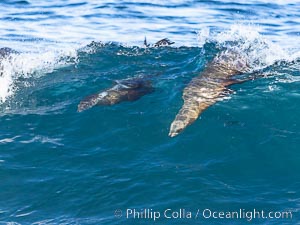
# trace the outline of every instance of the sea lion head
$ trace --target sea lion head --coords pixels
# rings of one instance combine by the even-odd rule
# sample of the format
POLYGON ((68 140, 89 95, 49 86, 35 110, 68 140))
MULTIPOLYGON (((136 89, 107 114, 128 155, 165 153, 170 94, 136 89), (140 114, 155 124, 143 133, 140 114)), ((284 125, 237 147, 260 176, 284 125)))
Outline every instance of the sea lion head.
POLYGON ((184 122, 185 121, 178 120, 174 120, 176 121, 173 121, 170 127, 169 136, 172 137, 177 136, 186 126, 184 122))

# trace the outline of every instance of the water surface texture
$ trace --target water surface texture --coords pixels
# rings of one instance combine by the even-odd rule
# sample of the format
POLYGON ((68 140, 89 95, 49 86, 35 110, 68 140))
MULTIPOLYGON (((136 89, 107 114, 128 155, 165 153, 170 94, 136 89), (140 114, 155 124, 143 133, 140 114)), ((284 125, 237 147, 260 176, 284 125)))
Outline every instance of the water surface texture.
POLYGON ((296 0, 200 1, 193 0, 139 1, 134 0, 118 1, 69 0, 37 1, 4 0, 0 2, 0 48, 8 47, 14 50, 9 57, 1 60, 0 69, 0 224, 250 224, 300 224, 300 39, 300 2, 296 0), (262 78, 231 86, 230 95, 205 111, 198 120, 175 138, 168 137, 169 127, 182 104, 182 91, 192 78, 198 75, 213 57, 228 46, 234 46, 242 55, 246 56, 251 66, 249 73, 256 72, 262 78), (77 112, 77 106, 84 97, 110 87, 115 81, 134 77, 144 77, 151 80, 155 91, 134 102, 125 102, 112 106, 94 107, 81 113, 77 112), (146 48, 143 43, 145 36, 151 45, 163 38, 168 38, 176 43, 171 46, 159 48, 152 47, 146 48), (259 218, 252 213, 256 211, 274 212, 273 217, 289 212, 293 218, 259 218), (214 218, 209 212, 240 212, 241 218, 214 218), (154 221, 154 213, 161 216, 154 221), (125 215, 135 210, 139 213, 125 215))

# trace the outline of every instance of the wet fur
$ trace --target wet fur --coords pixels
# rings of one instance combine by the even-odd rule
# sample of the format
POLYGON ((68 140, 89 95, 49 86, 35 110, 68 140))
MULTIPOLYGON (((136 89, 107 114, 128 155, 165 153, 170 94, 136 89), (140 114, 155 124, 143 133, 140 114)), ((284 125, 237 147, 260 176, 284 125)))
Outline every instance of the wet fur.
POLYGON ((205 70, 198 76, 192 79, 192 80, 184 90, 183 93, 183 98, 184 102, 182 107, 179 111, 175 118, 170 127, 169 136, 173 137, 181 133, 184 129, 195 121, 203 111, 221 99, 225 95, 227 91, 227 87, 233 84, 239 83, 244 81, 233 79, 233 75, 234 76, 247 71, 248 67, 247 60, 243 58, 236 52, 225 51, 220 53, 214 58, 212 62, 208 64, 205 70))

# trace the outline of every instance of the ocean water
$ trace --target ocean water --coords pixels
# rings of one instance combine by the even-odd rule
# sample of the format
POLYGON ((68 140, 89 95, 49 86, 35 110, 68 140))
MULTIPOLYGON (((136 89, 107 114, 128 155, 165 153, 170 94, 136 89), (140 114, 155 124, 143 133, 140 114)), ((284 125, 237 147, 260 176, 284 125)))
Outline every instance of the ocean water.
POLYGON ((61 0, 46 1, 28 0, 5 0, 0 2, 0 47, 8 47, 16 51, 0 62, 0 224, 281 224, 300 224, 300 2, 296 0, 255 0, 241 1, 217 0, 208 1, 186 0, 145 1, 129 0, 125 1, 61 0), (261 78, 230 86, 231 94, 205 111, 200 118, 175 138, 168 137, 169 127, 182 104, 182 91, 191 79, 199 74, 216 54, 229 46, 234 46, 240 53, 248 58, 251 68, 250 73, 259 73, 261 78), (134 77, 149 77, 156 91, 133 102, 125 102, 112 106, 94 107, 81 113, 77 112, 77 106, 84 97, 110 87, 114 81, 134 77), (174 41, 174 45, 160 48, 143 46, 145 36, 151 45, 164 37, 174 41), (239 218, 222 218, 222 213, 239 212, 239 218), (259 212, 263 210, 268 218, 255 214, 255 210, 259 212), (283 217, 285 212, 293 216, 288 218, 270 218, 283 217))

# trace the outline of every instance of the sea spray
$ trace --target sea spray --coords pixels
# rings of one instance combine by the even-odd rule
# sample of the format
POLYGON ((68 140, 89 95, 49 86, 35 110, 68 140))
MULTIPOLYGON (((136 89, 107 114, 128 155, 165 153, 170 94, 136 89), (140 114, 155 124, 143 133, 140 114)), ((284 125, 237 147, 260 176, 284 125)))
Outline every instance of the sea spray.
POLYGON ((234 24, 227 30, 221 32, 211 31, 207 28, 204 28, 198 32, 198 37, 199 45, 202 46, 207 43, 214 43, 219 50, 225 50, 223 49, 234 48, 236 52, 237 50, 242 56, 246 56, 249 64, 253 71, 261 69, 271 65, 278 61, 282 60, 291 61, 295 59, 299 53, 289 53, 288 50, 284 49, 278 44, 273 42, 261 34, 259 32, 259 27, 254 25, 250 25, 234 24))
POLYGON ((18 86, 16 84, 17 81, 21 79, 25 79, 32 77, 37 78, 49 73, 53 72, 54 70, 77 62, 77 53, 76 49, 72 48, 66 49, 53 50, 49 51, 39 52, 14 53, 2 60, 0 64, 1 71, 0 82, 0 103, 4 102, 18 90, 18 86))

